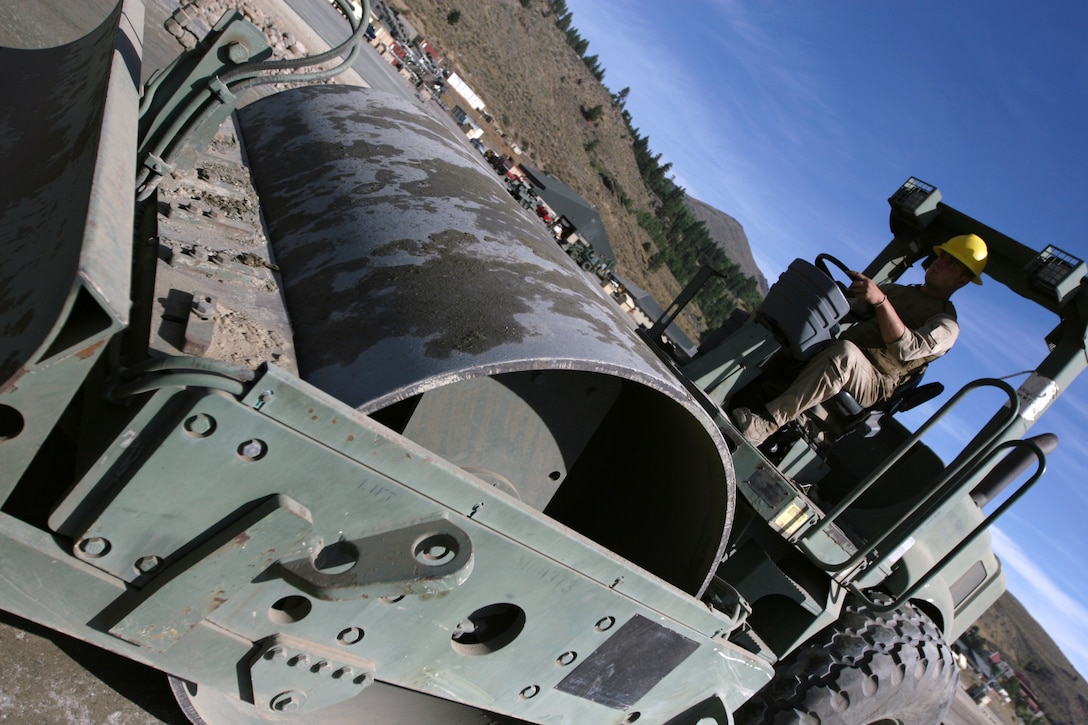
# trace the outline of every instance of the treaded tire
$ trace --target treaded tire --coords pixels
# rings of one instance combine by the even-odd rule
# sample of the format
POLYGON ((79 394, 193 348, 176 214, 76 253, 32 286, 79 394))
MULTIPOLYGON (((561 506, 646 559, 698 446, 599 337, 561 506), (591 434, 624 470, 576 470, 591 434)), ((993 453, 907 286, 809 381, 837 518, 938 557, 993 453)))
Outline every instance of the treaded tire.
POLYGON ((875 613, 862 606, 848 604, 839 620, 780 662, 773 679, 734 715, 737 725, 865 725, 886 721, 905 725, 938 725, 955 697, 959 673, 949 647, 937 626, 912 604, 887 613, 875 613))

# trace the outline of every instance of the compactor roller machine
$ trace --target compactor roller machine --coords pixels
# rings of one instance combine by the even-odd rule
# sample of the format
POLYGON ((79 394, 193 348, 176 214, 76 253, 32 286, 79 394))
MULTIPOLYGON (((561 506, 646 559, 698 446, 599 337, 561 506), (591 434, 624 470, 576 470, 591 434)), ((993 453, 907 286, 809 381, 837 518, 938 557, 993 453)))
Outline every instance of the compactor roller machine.
POLYGON ((1059 249, 1032 250, 942 203, 938 189, 913 177, 890 198, 892 239, 864 271, 879 282, 895 280, 955 234, 978 233, 990 246, 986 283, 1003 285, 1057 315, 1046 357, 1019 386, 984 378, 951 395, 916 433, 905 428, 890 410, 825 409, 756 448, 739 434, 727 415, 852 322, 850 307, 828 259, 794 261, 757 310, 737 314, 691 359, 678 360, 660 334, 711 270, 707 268, 651 330, 640 330, 565 253, 537 217, 519 206, 469 145, 418 101, 352 85, 313 84, 359 54, 368 14, 344 9, 353 34, 344 45, 307 62, 273 61, 262 32, 232 11, 199 43, 141 88, 142 4, 125 0, 95 31, 69 45, 41 50, 2 50, 6 104, 0 112, 6 148, 0 207, 0 581, 0 609, 162 671, 193 723, 491 723, 719 725, 768 722, 937 723, 954 693, 957 673, 948 644, 1001 594, 1004 582, 986 527, 1042 474, 1053 435, 1025 435, 1085 366, 1085 264, 1059 249), (218 130, 236 132, 258 201, 267 247, 243 259, 267 274, 258 285, 222 256, 165 250, 162 228, 189 214, 205 248, 231 221, 163 198, 165 185, 200 162, 218 130), (997 389, 1003 402, 958 457, 943 462, 920 438, 978 388, 997 389), (233 313, 286 321, 280 351, 249 366, 208 355, 233 313), (297 85, 250 102, 246 92, 274 81, 297 85))

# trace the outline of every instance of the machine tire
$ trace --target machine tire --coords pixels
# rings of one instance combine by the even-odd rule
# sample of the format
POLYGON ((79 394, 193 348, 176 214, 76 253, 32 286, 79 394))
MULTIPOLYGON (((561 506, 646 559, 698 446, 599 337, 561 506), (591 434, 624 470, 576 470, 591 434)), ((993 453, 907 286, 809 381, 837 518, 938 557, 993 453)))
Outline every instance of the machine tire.
POLYGON ((736 725, 865 725, 888 722, 904 725, 934 725, 940 722, 955 696, 959 673, 950 649, 938 627, 912 604, 887 613, 876 613, 861 605, 847 605, 841 618, 781 661, 772 680, 735 714, 736 725))

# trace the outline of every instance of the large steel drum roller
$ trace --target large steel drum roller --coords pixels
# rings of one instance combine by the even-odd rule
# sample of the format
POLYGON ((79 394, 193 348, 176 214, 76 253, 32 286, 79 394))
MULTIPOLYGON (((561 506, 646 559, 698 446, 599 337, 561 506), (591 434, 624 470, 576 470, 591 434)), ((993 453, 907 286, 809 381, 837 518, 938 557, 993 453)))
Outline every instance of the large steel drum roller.
POLYGON ((477 152, 414 102, 364 88, 319 85, 277 94, 246 107, 238 115, 283 282, 302 378, 690 593, 702 593, 721 554, 733 512, 733 474, 723 437, 710 418, 634 333, 631 322, 561 250, 538 219, 518 206, 477 152))

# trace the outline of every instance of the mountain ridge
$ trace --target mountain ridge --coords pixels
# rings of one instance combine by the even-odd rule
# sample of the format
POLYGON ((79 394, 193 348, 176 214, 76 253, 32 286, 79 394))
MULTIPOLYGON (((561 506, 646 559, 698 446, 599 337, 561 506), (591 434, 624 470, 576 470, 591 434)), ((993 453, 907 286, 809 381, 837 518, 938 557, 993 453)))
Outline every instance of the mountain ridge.
POLYGON ((769 288, 767 280, 755 261, 750 244, 743 227, 733 216, 705 202, 685 194, 685 203, 699 221, 703 222, 711 236, 728 257, 741 267, 745 274, 756 279, 761 295, 765 296, 769 288))

